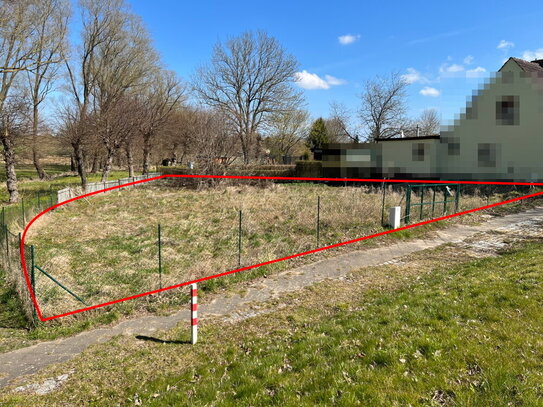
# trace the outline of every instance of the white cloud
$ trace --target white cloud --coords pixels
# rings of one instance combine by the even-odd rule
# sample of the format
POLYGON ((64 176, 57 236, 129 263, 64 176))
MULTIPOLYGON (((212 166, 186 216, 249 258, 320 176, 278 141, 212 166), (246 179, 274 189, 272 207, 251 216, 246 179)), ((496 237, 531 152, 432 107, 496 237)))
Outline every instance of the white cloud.
POLYGON ((355 35, 351 34, 347 34, 338 37, 338 40, 341 45, 348 45, 353 43, 360 39, 360 35, 358 34, 355 35))
POLYGON ((445 70, 446 72, 453 73, 460 72, 464 70, 464 67, 461 65, 456 64, 452 64, 452 65, 446 67, 445 70))
POLYGON ((474 58, 472 55, 469 55, 465 57, 463 61, 467 65, 471 64, 473 62, 474 58))
POLYGON ((330 75, 325 75, 325 81, 331 86, 333 86, 342 85, 346 83, 346 81, 332 76, 330 75))
POLYGON ((308 71, 304 70, 303 71, 295 73, 295 80, 296 84, 302 88, 311 90, 318 89, 328 89, 332 86, 342 85, 347 82, 343 80, 329 75, 325 75, 324 79, 320 77, 316 74, 307 72, 308 71))
POLYGON ((407 68, 407 73, 401 76, 401 79, 408 83, 408 84, 417 83, 429 83, 429 80, 425 77, 418 71, 416 69, 409 67, 411 68, 407 68))
POLYGON ((513 42, 504 40, 501 40, 497 46, 497 49, 502 49, 506 50, 515 46, 515 45, 513 42))
POLYGON ((529 51, 529 50, 523 52, 522 59, 529 61, 530 61, 538 59, 543 59, 543 48, 538 49, 533 51, 529 51))
POLYGON ((419 93, 424 96, 437 97, 440 95, 440 91, 432 87, 425 86, 422 90, 421 89, 419 93))
POLYGON ((476 68, 469 70, 466 71, 466 77, 471 78, 475 78, 483 76, 487 71, 485 68, 478 66, 476 68))

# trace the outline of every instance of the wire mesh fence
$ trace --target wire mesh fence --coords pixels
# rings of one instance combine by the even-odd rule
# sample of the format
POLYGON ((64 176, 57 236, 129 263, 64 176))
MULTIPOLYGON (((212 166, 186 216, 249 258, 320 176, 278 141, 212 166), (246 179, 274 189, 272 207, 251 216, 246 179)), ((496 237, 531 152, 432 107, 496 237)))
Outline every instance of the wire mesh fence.
MULTIPOLYGON (((6 283, 13 287, 19 298, 23 308, 23 313, 29 322, 30 327, 37 324, 37 318, 36 313, 22 268, 20 254, 21 232, 32 218, 44 210, 83 193, 80 187, 72 186, 57 190, 51 189, 47 190, 27 191, 21 196, 19 203, 2 207, 0 214, 0 266, 5 274, 6 283)), ((44 315, 51 314, 54 310, 51 305, 61 301, 67 308, 75 309, 85 303, 83 299, 69 289, 69 284, 77 285, 73 277, 68 274, 62 277, 67 281, 63 282, 34 262, 34 246, 25 244, 24 249, 25 258, 30 281, 39 304, 44 307, 44 315)), ((94 192, 102 189, 155 177, 161 174, 155 173, 104 182, 88 184, 87 192, 94 192)))
MULTIPOLYGON (((163 288, 197 279, 381 232, 388 221, 388 208, 398 206, 405 210, 407 185, 388 183, 368 185, 326 185, 313 183, 270 184, 260 185, 216 186, 202 189, 178 188, 167 185, 125 190, 99 195, 88 201, 77 201, 61 211, 51 214, 47 226, 31 237, 30 241, 35 247, 35 256, 29 264, 35 264, 33 270, 36 296, 44 316, 51 316, 163 288)), ((411 213, 413 223, 421 219, 441 216, 443 208, 436 205, 442 198, 438 189, 414 190, 410 199, 415 202, 434 202, 434 208, 431 204, 415 206, 411 213)), ((452 199, 446 213, 482 205, 486 203, 484 197, 474 196, 458 202, 452 199)), ((162 293, 160 298, 168 298, 169 293, 162 293)))
MULTIPOLYGON (((81 308, 86 304, 95 305, 255 264, 261 263, 383 231, 380 221, 383 202, 387 207, 401 203, 403 188, 390 188, 383 201, 380 188, 368 186, 329 186, 314 184, 271 185, 264 187, 248 186, 206 189, 202 191, 154 187, 104 196, 99 203, 83 204, 86 209, 77 212, 77 216, 85 216, 79 224, 64 224, 66 220, 76 215, 76 211, 66 210, 58 229, 36 240, 36 264, 41 268, 36 274, 37 297, 44 315, 51 316, 81 308), (44 274, 41 270, 53 276, 77 295, 70 295, 44 274)), ((58 223, 53 221, 51 229, 58 223)))

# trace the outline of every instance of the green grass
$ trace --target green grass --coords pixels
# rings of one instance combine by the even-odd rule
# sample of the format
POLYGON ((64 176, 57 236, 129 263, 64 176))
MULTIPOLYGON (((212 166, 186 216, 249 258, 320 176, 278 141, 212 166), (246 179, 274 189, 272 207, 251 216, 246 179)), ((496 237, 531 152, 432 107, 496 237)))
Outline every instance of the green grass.
MULTIPOLYGON (((67 365, 52 368, 40 375, 41 380, 75 368, 75 373, 60 390, 45 396, 0 396, 0 401, 12 405, 19 403, 53 406, 69 403, 91 405, 134 405, 140 401, 146 406, 301 406, 328 405, 351 406, 538 406, 543 404, 543 320, 540 315, 543 302, 542 243, 531 243, 520 249, 511 250, 496 258, 472 260, 458 258, 458 249, 450 246, 420 253, 408 266, 385 266, 359 271, 347 282, 323 283, 284 299, 291 307, 233 325, 203 321, 199 345, 161 344, 138 341, 130 337, 120 337, 106 344, 98 345, 67 365), (444 266, 447 259, 457 258, 456 265, 444 266)), ((183 326, 163 336, 173 340, 187 340, 188 326, 183 326)))
POLYGON ((228 340, 223 345, 219 332, 213 331, 209 345, 221 349, 208 356, 199 353, 203 360, 180 374, 160 377, 143 386, 133 384, 125 394, 137 394, 149 406, 172 405, 280 405, 284 406, 315 405, 456 405, 460 406, 543 405, 543 349, 541 309, 543 302, 543 269, 540 262, 543 252, 541 245, 534 245, 520 251, 508 253, 501 258, 481 260, 447 270, 441 268, 414 284, 385 294, 380 290, 369 291, 356 301, 326 310, 302 307, 286 315, 287 325, 279 324, 269 335, 244 337, 240 343, 228 340), (174 392, 164 392, 168 386, 178 386, 174 392))

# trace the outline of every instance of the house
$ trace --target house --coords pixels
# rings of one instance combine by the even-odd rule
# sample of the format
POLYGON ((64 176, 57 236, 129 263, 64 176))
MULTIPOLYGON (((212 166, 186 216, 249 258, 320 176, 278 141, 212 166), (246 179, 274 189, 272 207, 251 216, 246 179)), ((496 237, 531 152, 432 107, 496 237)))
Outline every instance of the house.
POLYGON ((322 149, 323 175, 327 177, 431 179, 534 182, 543 180, 543 60, 527 61, 516 58, 509 58, 497 73, 478 90, 454 124, 434 136, 379 139, 372 143, 350 144, 329 144, 322 149))

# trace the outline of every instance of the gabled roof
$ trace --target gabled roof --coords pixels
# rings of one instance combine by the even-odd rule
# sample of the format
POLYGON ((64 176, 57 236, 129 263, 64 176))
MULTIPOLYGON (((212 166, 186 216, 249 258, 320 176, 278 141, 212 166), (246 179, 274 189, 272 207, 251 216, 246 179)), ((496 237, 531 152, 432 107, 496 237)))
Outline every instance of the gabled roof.
POLYGON ((512 60, 525 72, 542 72, 543 74, 543 62, 542 60, 538 60, 532 61, 531 62, 521 59, 513 57, 509 59, 512 60))

